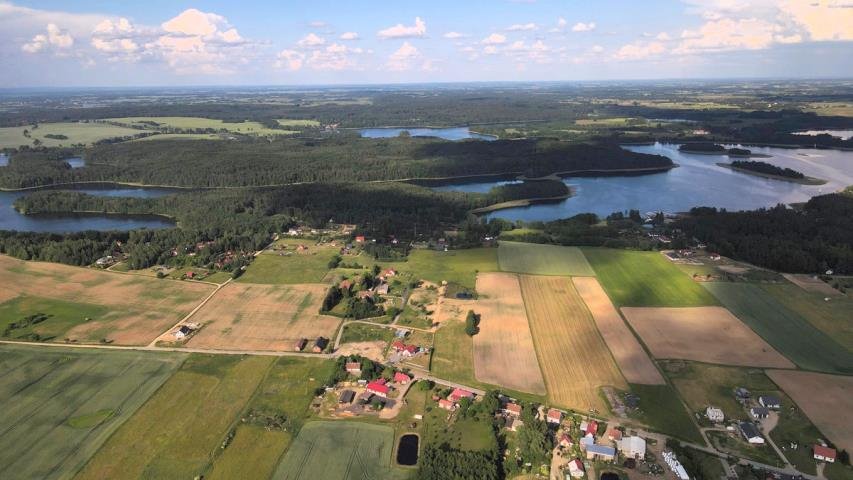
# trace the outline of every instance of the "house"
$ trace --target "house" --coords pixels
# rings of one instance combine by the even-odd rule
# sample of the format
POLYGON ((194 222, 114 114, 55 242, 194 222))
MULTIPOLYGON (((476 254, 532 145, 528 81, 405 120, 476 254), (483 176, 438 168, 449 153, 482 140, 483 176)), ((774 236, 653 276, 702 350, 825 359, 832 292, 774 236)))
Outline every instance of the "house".
POLYGON ((712 422, 717 423, 722 423, 725 418, 723 411, 719 408, 711 406, 706 408, 706 415, 708 419, 712 422))
POLYGON ((507 420, 506 425, 505 425, 507 429, 514 432, 518 430, 524 423, 519 419, 514 417, 512 417, 507 420))
POLYGON ((643 438, 636 436, 630 436, 624 438, 617 443, 620 452, 626 457, 631 458, 642 459, 645 457, 646 449, 646 442, 643 438))
POLYGON ((754 407, 750 409, 750 415, 755 419, 763 419, 769 417, 769 409, 762 407, 754 407))
POLYGON ((739 400, 745 400, 750 398, 750 392, 746 389, 741 387, 737 387, 735 390, 735 397, 739 400))
POLYGON ((301 351, 304 349, 307 344, 307 339, 305 338, 301 338, 295 343, 294 348, 295 351, 301 351))
POLYGON ((552 408, 547 411, 546 417, 546 421, 547 423, 559 425, 562 419, 562 412, 556 409, 552 408))
POLYGON ((410 357, 418 353, 419 353, 420 349, 418 346, 412 345, 405 345, 403 349, 402 349, 400 353, 404 356, 406 356, 410 357))
POLYGON ((394 376, 393 377, 393 381, 401 385, 405 385, 409 383, 412 379, 408 375, 402 372, 395 372, 394 376))
POLYGON ((585 474, 583 463, 578 459, 572 459, 568 464, 569 475, 573 478, 582 478, 585 474))
POLYGON ((450 411, 454 411, 456 407, 455 403, 449 400, 445 399, 442 399, 438 400, 439 409, 440 408, 450 411))
POLYGON ((339 399, 339 403, 342 404, 346 403, 347 404, 352 403, 355 397, 355 392, 351 390, 345 390, 341 392, 339 399))
POLYGON ((777 410, 781 408, 781 402, 778 397, 767 395, 759 396, 758 400, 760 405, 769 409, 777 410))
POLYGON ((580 440, 579 445, 581 450, 584 451, 590 446, 594 444, 594 438, 591 436, 585 436, 580 440))
POLYGON ((619 430, 615 428, 612 428, 608 430, 606 434, 608 439, 612 441, 619 442, 622 438, 622 431, 619 430))
POLYGON ((329 343, 329 339, 321 336, 316 339, 312 348, 312 352, 317 353, 321 353, 327 347, 329 343))
POLYGON ((458 402, 464 398, 473 399, 474 395, 473 393, 463 389, 459 388, 455 388, 451 393, 448 398, 450 400, 454 402, 458 402))
POLYGON ((352 287, 353 283, 351 280, 347 279, 343 280, 339 283, 339 288, 342 290, 348 290, 352 287))
POLYGON ((596 421, 592 420, 587 423, 586 428, 587 429, 582 429, 586 435, 595 436, 597 432, 598 428, 598 424, 596 421))
POLYGON ((360 369, 361 364, 358 362, 347 362, 345 365, 345 369, 347 373, 358 376, 362 375, 361 374, 361 367, 360 369))
POLYGON ((383 277, 392 277, 397 275, 397 271, 392 268, 388 268, 390 269, 386 269, 382 274, 383 277))
POLYGON ((603 445, 595 444, 591 444, 586 449, 586 458, 589 460, 612 461, 616 455, 616 450, 612 447, 603 445))
POLYGON ((559 442, 559 446, 565 448, 571 448, 573 444, 573 442, 571 438, 568 434, 562 434, 560 437, 559 442))
POLYGON ((366 386, 366 391, 382 398, 387 398, 390 391, 390 388, 385 384, 378 381, 369 382, 366 386))
POLYGON ((193 271, 187 271, 185 275, 187 279, 193 279, 195 276, 195 272, 193 271))
POLYGON ((194 331, 194 329, 189 326, 185 324, 179 327, 174 333, 175 338, 178 339, 183 339, 194 331))
POLYGON ((359 235, 355 237, 355 242, 358 243, 363 243, 367 240, 366 239, 364 235, 359 235))
POLYGON ((397 352, 400 352, 405 349, 406 346, 405 343, 399 340, 395 340, 391 345, 392 349, 397 352))
POLYGON ((358 293, 358 298, 361 299, 372 299, 375 293, 369 290, 363 290, 359 292, 358 293))
POLYGON ((389 291, 389 286, 387 283, 383 283, 375 288, 375 293, 379 295, 387 295, 389 291))
POLYGON ((742 435, 748 442, 752 444, 758 444, 763 445, 765 441, 754 424, 750 422, 739 422, 738 427, 742 435))
POLYGON ((504 413, 516 417, 520 417, 521 413, 522 413, 522 409, 521 405, 514 403, 510 402, 503 409, 504 413))
POLYGON ((820 445, 814 445, 813 450, 813 458, 820 461, 824 461, 830 463, 834 463, 836 459, 837 455, 836 450, 831 448, 820 445))

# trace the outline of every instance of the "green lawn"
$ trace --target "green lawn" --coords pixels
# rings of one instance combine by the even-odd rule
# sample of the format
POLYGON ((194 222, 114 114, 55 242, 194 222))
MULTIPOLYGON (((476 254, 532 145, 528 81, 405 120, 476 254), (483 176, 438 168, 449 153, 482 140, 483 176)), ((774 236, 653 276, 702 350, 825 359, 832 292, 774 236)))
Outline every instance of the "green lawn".
POLYGON ((598 248, 584 248, 583 252, 591 264, 603 287, 617 307, 629 306, 644 307, 683 307, 717 305, 718 301, 658 252, 645 252, 598 248))
POLYGON ((256 257, 243 274, 238 278, 238 282, 265 284, 287 284, 320 283, 329 270, 328 264, 336 252, 327 248, 305 254, 293 253, 287 256, 274 252, 266 252, 256 257))
POLYGON ((849 350, 853 350, 853 322, 849 320, 853 315, 853 298, 846 296, 835 296, 826 301, 825 296, 819 293, 805 291, 800 287, 789 284, 781 284, 777 285, 764 285, 760 287, 769 293, 786 308, 798 314, 824 333, 831 337, 849 350))
POLYGON ((501 241, 498 250, 499 265, 501 270, 507 272, 522 273, 538 275, 589 276, 595 275, 586 258, 579 248, 553 245, 501 241))
POLYGON ((719 450, 759 462, 779 467, 783 467, 783 463, 773 449, 769 444, 759 445, 748 444, 740 435, 732 435, 725 432, 715 431, 709 431, 707 434, 713 445, 719 450))
POLYGON ((23 295, 0 304, 0 336, 13 323, 20 324, 27 317, 40 314, 46 315, 47 319, 39 323, 22 328, 9 329, 6 338, 13 339, 48 341, 62 340, 64 333, 77 325, 84 323, 89 319, 101 319, 110 311, 106 306, 74 302, 23 295), (38 336, 37 340, 34 335, 38 336))
POLYGON ((2 345, 0 349, 0 374, 4 378, 0 385, 0 428, 4 433, 0 438, 0 478, 33 479, 71 478, 99 448, 172 374, 187 356, 180 354, 157 355, 146 352, 106 351, 2 345))
POLYGON ((443 281, 454 282, 471 289, 475 288, 476 272, 491 272, 498 271, 497 248, 475 248, 474 249, 454 250, 447 252, 441 252, 423 249, 413 250, 409 255, 406 262, 379 262, 384 268, 394 268, 402 272, 410 272, 415 278, 437 283, 443 281))
POLYGON ((390 426, 371 424, 361 422, 329 421, 310 422, 304 426, 276 469, 272 478, 284 480, 317 479, 321 478, 336 479, 390 479, 405 478, 409 475, 409 471, 393 467, 394 431, 390 426))
POLYGON ((700 434, 684 406, 680 401, 674 388, 669 385, 652 385, 630 384, 629 389, 639 397, 639 408, 635 411, 630 413, 631 417, 638 420, 652 429, 684 440, 699 444, 704 443, 700 434))
POLYGON ((40 123, 35 130, 31 125, 20 127, 8 127, 0 128, 0 148, 16 148, 22 145, 32 146, 34 139, 39 139, 43 145, 51 147, 62 146, 69 146, 77 144, 90 144, 97 141, 110 138, 136 135, 145 132, 141 130, 93 122, 86 123, 78 122, 60 122, 56 123, 40 123), (58 135, 65 135, 69 139, 57 139, 45 138, 47 134, 58 135), (28 130, 30 134, 30 139, 23 135, 24 130, 28 130))
POLYGON ((393 338, 394 334, 394 330, 390 328, 386 328, 357 323, 348 323, 343 326, 344 330, 341 339, 341 343, 345 343, 371 341, 379 341, 390 342, 393 338))
POLYGON ((788 309, 766 290, 757 285, 715 282, 702 284, 706 289, 712 293, 731 311, 774 347, 800 367, 806 369, 830 373, 853 374, 853 353, 843 347, 829 336, 816 328, 801 316, 788 309))

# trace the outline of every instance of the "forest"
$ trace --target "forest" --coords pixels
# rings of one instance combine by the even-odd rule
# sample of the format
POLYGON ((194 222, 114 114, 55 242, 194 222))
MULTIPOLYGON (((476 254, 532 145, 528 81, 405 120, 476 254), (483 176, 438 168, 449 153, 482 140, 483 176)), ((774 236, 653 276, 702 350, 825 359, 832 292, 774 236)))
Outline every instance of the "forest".
POLYGON ((798 171, 786 167, 784 168, 764 162, 758 161, 738 161, 740 160, 730 162, 731 167, 743 169, 765 174, 773 175, 795 179, 801 179, 805 178, 804 174, 798 171))

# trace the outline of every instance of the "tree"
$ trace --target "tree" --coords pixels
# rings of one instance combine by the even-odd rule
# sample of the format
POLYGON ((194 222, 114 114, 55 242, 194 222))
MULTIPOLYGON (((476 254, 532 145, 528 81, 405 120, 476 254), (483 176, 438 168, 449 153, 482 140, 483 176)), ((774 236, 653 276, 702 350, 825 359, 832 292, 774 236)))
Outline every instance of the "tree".
POLYGON ((476 335, 480 331, 478 326, 480 321, 480 315, 475 314, 473 310, 469 310, 466 318, 466 322, 465 331, 467 335, 472 336, 476 335))

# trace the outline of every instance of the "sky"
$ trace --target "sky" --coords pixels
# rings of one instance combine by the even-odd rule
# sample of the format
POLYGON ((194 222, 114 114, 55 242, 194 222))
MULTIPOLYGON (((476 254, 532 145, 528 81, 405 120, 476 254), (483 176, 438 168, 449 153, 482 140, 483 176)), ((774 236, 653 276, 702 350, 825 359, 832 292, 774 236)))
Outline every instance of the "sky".
POLYGON ((149 0, 141 1, 57 0, 0 2, 0 88, 106 86, 372 84, 483 81, 561 81, 706 78, 800 78, 853 77, 853 0, 583 0, 275 1, 209 1, 149 0))

